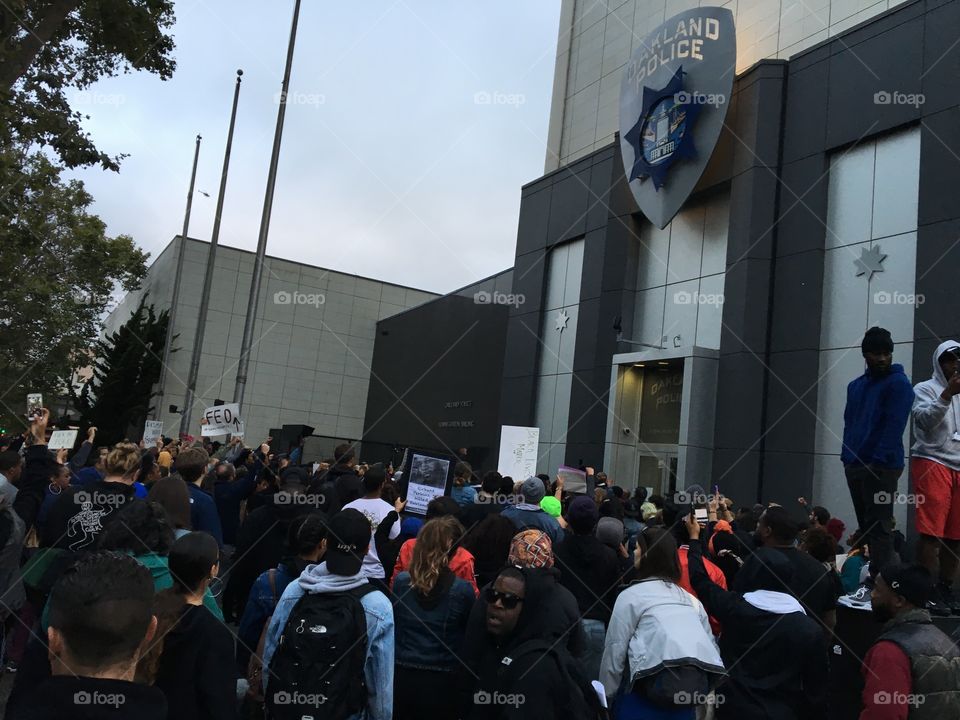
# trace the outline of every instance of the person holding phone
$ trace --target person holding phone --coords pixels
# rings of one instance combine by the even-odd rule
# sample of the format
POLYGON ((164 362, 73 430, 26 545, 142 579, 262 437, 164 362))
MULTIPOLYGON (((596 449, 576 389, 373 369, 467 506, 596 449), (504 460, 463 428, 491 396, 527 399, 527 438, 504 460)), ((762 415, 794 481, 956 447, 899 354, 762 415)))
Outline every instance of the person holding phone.
POLYGON ((933 356, 933 374, 931 379, 917 384, 914 389, 916 398, 912 410, 916 442, 913 446, 910 472, 916 504, 916 525, 919 536, 915 559, 939 580, 931 599, 931 611, 940 614, 960 614, 960 600, 951 589, 957 578, 960 548, 960 399, 960 343, 950 340, 939 344, 933 356))

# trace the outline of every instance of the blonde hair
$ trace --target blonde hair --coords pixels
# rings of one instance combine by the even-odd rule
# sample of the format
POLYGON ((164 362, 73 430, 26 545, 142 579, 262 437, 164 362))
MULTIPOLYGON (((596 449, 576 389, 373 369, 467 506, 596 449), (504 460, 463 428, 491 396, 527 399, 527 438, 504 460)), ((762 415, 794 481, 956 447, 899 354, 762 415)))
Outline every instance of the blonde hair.
POLYGON ((434 589, 444 568, 448 565, 454 545, 464 533, 463 525, 453 516, 443 516, 427 521, 418 533, 409 570, 412 588, 422 594, 428 594, 434 589))
POLYGON ((104 465, 105 471, 108 476, 127 476, 131 475, 140 467, 141 461, 141 452, 137 445, 130 443, 118 443, 109 451, 104 461, 104 465))

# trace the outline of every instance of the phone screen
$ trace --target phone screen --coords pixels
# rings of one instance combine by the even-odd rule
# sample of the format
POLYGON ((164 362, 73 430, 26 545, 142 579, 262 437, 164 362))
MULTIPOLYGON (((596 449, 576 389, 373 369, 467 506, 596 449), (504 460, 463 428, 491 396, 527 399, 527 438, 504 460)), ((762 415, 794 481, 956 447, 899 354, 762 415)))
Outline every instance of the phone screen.
POLYGON ((38 393, 32 393, 27 395, 27 417, 32 420, 36 416, 40 416, 40 411, 43 406, 42 394, 38 393))
POLYGON ((695 508, 695 518, 699 524, 704 525, 707 523, 708 517, 708 513, 706 508, 695 508))

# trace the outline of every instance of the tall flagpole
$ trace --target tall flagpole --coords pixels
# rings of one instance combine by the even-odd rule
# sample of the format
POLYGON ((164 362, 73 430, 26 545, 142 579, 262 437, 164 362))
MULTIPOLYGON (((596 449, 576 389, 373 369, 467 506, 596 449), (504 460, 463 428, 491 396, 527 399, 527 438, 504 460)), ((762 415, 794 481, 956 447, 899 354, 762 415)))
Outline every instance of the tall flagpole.
POLYGON ((186 393, 181 418, 180 433, 189 433, 191 416, 204 337, 206 321, 212 284, 228 174, 241 82, 243 71, 237 69, 237 75, 222 171, 214 222, 208 254, 194 343, 193 346, 186 393))
POLYGON ((301 0, 296 0, 286 59, 273 146, 264 200, 256 254, 237 370, 234 402, 241 404, 241 417, 243 412, 243 403, 249 363, 249 358, 256 316, 270 220, 287 101, 301 0))
POLYGON ((200 146, 202 138, 198 133, 196 137, 195 152, 182 231, 180 238, 174 280, 172 298, 167 321, 166 334, 160 373, 157 401, 153 415, 154 419, 159 419, 164 400, 165 382, 174 334, 174 328, 179 297, 183 267, 191 213, 200 146))

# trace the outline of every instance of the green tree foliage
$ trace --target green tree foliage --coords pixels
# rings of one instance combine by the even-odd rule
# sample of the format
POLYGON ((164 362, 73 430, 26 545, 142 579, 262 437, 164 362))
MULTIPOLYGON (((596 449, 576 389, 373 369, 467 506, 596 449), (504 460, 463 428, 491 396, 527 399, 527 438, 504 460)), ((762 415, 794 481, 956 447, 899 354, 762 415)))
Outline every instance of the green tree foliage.
POLYGON ((0 225, 0 411, 7 427, 16 428, 23 424, 23 403, 27 392, 42 392, 48 402, 63 394, 73 369, 89 364, 91 351, 113 290, 135 290, 145 273, 147 255, 135 247, 130 236, 107 237, 103 221, 86 211, 93 200, 79 181, 61 182, 59 169, 40 153, 27 157, 6 201, 9 209, 0 225))
POLYGON ((93 376, 83 387, 77 399, 82 427, 97 426, 99 444, 112 444, 126 438, 139 438, 144 422, 152 409, 153 386, 159 381, 163 349, 168 319, 168 310, 156 313, 153 304, 147 306, 143 297, 130 318, 116 331, 95 344, 94 353, 97 358, 93 366, 93 376))
POLYGON ((175 68, 173 36, 169 34, 175 19, 172 0, 4 0, 0 5, 0 133, 7 146, 48 148, 69 168, 99 164, 106 169, 118 170, 121 157, 111 157, 99 151, 80 125, 84 115, 70 108, 68 91, 84 91, 99 79, 134 70, 143 70, 169 80, 175 68))
POLYGON ((84 116, 70 107, 68 93, 87 90, 96 80, 139 69, 168 80, 174 71, 172 27, 174 23, 173 0, 1 0, 0 5, 0 420, 8 430, 23 427, 24 397, 27 392, 43 392, 48 404, 67 392, 73 369, 88 365, 111 293, 135 289, 145 273, 146 255, 136 248, 130 236, 109 237, 104 222, 88 211, 93 200, 79 181, 63 181, 61 170, 96 165, 116 171, 123 156, 112 157, 100 151, 81 126, 84 116))

